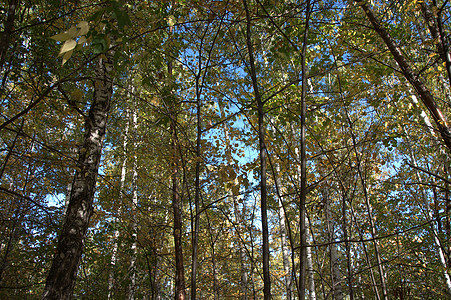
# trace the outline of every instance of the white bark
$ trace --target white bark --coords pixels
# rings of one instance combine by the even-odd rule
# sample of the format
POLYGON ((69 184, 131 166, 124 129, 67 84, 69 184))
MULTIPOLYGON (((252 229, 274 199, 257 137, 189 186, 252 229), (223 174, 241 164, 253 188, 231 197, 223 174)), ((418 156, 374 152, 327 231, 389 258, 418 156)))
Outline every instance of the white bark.
MULTIPOLYGON (((287 295, 287 300, 292 300, 292 278, 290 269, 289 256, 287 244, 287 236, 285 218, 285 213, 281 196, 277 198, 279 207, 278 212, 280 225, 281 245, 282 250, 283 264, 285 275, 285 287, 287 295)), ((281 188, 280 181, 278 175, 280 172, 280 166, 276 163, 276 174, 274 174, 275 179, 278 187, 281 188)))
MULTIPOLYGON (((312 256, 312 249, 311 247, 307 247, 306 251, 307 269, 308 284, 309 296, 309 300, 316 300, 315 284, 314 277, 313 261, 312 256)), ((310 233, 310 224, 307 215, 306 216, 306 237, 309 243, 313 245, 313 238, 311 234, 310 233)))
MULTIPOLYGON (((120 185, 119 194, 119 205, 117 213, 113 221, 116 227, 113 235, 113 239, 112 256, 110 262, 110 269, 108 283, 108 300, 113 299, 114 279, 114 271, 117 261, 118 243, 118 239, 120 235, 119 229, 117 227, 118 219, 120 216, 122 210, 123 194, 125 183, 127 167, 127 148, 129 136, 129 122, 127 121, 125 129, 124 135, 123 146, 123 159, 121 169, 120 185)), ((127 109, 126 114, 127 120, 129 119, 129 112, 127 109)))
POLYGON ((326 221, 328 230, 330 255, 330 260, 332 280, 332 287, 333 291, 334 299, 339 300, 343 300, 342 286, 341 283, 342 281, 338 263, 338 254, 336 244, 334 243, 335 239, 334 234, 334 229, 329 199, 328 196, 327 191, 323 191, 324 202, 325 206, 326 221))
POLYGON ((133 140, 133 146, 134 150, 133 157, 133 166, 132 189, 132 210, 133 214, 132 219, 133 219, 132 230, 132 244, 131 248, 132 252, 132 256, 130 260, 129 274, 130 276, 130 282, 128 290, 128 299, 130 300, 134 299, 134 296, 136 288, 136 270, 137 248, 137 215, 138 196, 137 189, 137 151, 137 145, 138 143, 136 138, 137 128, 137 118, 136 107, 134 107, 132 112, 133 132, 134 139, 133 140))

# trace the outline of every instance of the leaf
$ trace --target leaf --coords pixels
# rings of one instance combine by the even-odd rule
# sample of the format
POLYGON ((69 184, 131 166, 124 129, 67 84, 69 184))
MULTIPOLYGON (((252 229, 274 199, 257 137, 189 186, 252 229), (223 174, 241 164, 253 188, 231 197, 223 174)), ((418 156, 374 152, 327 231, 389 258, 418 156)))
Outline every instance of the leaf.
POLYGON ((77 46, 77 42, 75 40, 71 39, 68 39, 63 45, 60 51, 59 55, 60 55, 67 52, 72 50, 77 46))
POLYGON ((86 35, 88 33, 89 29, 89 25, 87 21, 82 21, 78 23, 77 28, 80 28, 78 34, 79 35, 86 35))
POLYGON ((71 56, 73 52, 73 50, 69 50, 71 51, 66 52, 63 57, 62 64, 63 66, 66 63, 71 56))
POLYGON ((83 46, 87 41, 86 37, 85 36, 81 36, 77 43, 77 48, 76 46, 75 50, 81 50, 83 46))
POLYGON ((69 34, 67 33, 69 32, 62 32, 64 33, 57 34, 49 38, 56 40, 57 41, 59 41, 63 42, 71 38, 69 34))
POLYGON ((176 23, 175 19, 176 18, 172 15, 168 17, 168 23, 170 27, 171 25, 171 27, 176 23))
POLYGON ((87 40, 85 36, 81 36, 77 43, 79 44, 77 45, 84 45, 82 44, 86 43, 87 40))
POLYGON ((80 89, 76 89, 71 92, 71 98, 75 101, 81 101, 83 97, 83 93, 80 89))
POLYGON ((78 36, 77 32, 78 34, 78 32, 77 28, 74 26, 72 27, 67 31, 65 31, 69 34, 70 38, 74 38, 78 36))
POLYGON ((98 54, 101 53, 107 49, 107 44, 103 36, 101 35, 98 35, 94 36, 92 41, 91 46, 93 49, 94 54, 98 54))
POLYGON ((237 185, 233 185, 231 189, 232 190, 232 194, 235 196, 238 196, 239 194, 239 186, 237 185))

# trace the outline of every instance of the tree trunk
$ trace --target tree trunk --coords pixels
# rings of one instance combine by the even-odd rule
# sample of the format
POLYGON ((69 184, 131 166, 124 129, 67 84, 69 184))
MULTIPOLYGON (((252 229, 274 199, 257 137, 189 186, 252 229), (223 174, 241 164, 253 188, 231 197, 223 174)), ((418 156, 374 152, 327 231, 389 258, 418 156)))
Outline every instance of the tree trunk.
POLYGON ((253 46, 251 38, 251 19, 249 10, 247 0, 243 0, 243 3, 246 14, 246 41, 249 58, 250 74, 252 81, 253 90, 258 112, 258 130, 259 146, 260 168, 260 191, 262 232, 263 246, 262 252, 263 262, 263 274, 264 286, 263 291, 265 300, 270 300, 271 296, 271 284, 269 264, 269 235, 267 211, 267 186, 266 163, 266 153, 265 134, 264 119, 265 115, 264 106, 259 89, 255 65, 253 46))
POLYGON ((112 93, 112 80, 110 76, 112 68, 112 55, 108 53, 99 58, 96 71, 96 77, 94 83, 94 95, 85 125, 86 132, 79 156, 68 209, 65 218, 63 228, 59 236, 58 245, 47 279, 42 299, 71 299, 75 284, 78 267, 81 259, 85 238, 89 225, 89 221, 93 211, 93 201, 98 170, 101 156, 103 141, 105 134, 112 93))
MULTIPOLYGON (((239 204, 237 200, 237 196, 231 191, 229 191, 229 194, 232 199, 233 203, 234 211, 234 217, 236 224, 236 230, 238 242, 238 249, 240 260, 240 300, 246 300, 248 299, 247 295, 248 279, 247 269, 245 265, 245 250, 243 245, 243 241, 242 234, 244 231, 244 218, 243 220, 244 213, 244 205, 243 208, 243 212, 240 214, 239 208, 239 204)), ((229 133, 229 129, 225 121, 222 126, 224 131, 225 149, 227 161, 230 166, 232 163, 232 158, 229 133)), ((224 107, 220 106, 221 119, 226 119, 226 116, 224 112, 224 107)))
MULTIPOLYGON (((182 202, 179 194, 178 179, 178 174, 179 170, 178 164, 175 157, 173 164, 172 183, 172 203, 174 219, 173 232, 175 251, 176 272, 175 277, 176 282, 175 284, 176 291, 175 300, 184 300, 186 297, 185 287, 184 266, 183 260, 182 229, 182 202)), ((175 121, 172 121, 171 128, 172 133, 173 137, 172 146, 175 156, 177 152, 177 134, 175 121)))
MULTIPOLYGON (((281 190, 284 190, 281 185, 280 179, 278 175, 280 174, 280 167, 277 162, 275 165, 275 173, 273 169, 273 174, 274 180, 276 184, 277 197, 278 201, 278 213, 280 228, 281 244, 282 254, 282 258, 284 273, 285 288, 286 294, 286 299, 291 300, 292 298, 293 287, 292 282, 292 273, 290 269, 290 265, 289 261, 290 257, 288 252, 287 235, 286 217, 285 212, 282 195, 281 190)), ((272 125, 274 133, 277 130, 272 125)))
POLYGON ((196 93, 196 120, 197 124, 196 149, 195 179, 195 196, 194 203, 195 207, 194 224, 194 230, 192 240, 192 261, 191 284, 191 299, 196 299, 197 285, 196 277, 197 273, 198 257, 198 248, 199 226, 200 219, 199 212, 200 195, 201 191, 200 182, 201 139, 202 135, 201 118, 201 92, 200 79, 201 73, 202 61, 201 48, 198 55, 199 57, 199 71, 196 75, 196 81, 195 85, 196 93))
MULTIPOLYGON (((172 204, 174 221, 173 222, 173 233, 175 253, 175 263, 176 267, 175 278, 175 300, 185 300, 186 298, 183 255, 182 234, 182 202, 179 191, 179 152, 177 126, 177 117, 178 113, 172 89, 173 81, 173 74, 172 61, 169 59, 168 66, 168 73, 170 90, 169 93, 170 100, 169 107, 169 112, 171 119, 170 130, 171 134, 172 166, 172 173, 171 177, 172 185, 172 204)), ((172 33, 172 26, 170 30, 172 33)))
POLYGON ((137 187, 137 178, 138 180, 137 168, 137 114, 135 104, 134 104, 132 115, 133 131, 133 161, 132 174, 133 172, 132 181, 132 218, 132 241, 131 250, 132 256, 131 256, 129 269, 130 283, 128 289, 128 299, 133 300, 136 288, 136 270, 137 248, 137 230, 138 226, 137 217, 138 194, 137 187))
MULTIPOLYGON (((445 200, 445 236, 447 237, 448 247, 447 251, 448 255, 448 270, 451 270, 451 215, 451 196, 449 184, 447 181, 445 184, 445 190, 444 194, 445 200)), ((446 179, 449 180, 450 167, 448 161, 447 157, 445 155, 444 171, 445 175, 444 173, 446 179)))
MULTIPOLYGON (((15 14, 18 4, 18 0, 10 0, 8 7, 7 17, 3 26, 4 30, 1 32, 0 41, 0 74, 3 74, 4 64, 6 60, 6 54, 12 34, 14 30, 14 26, 15 14)), ((3 82, 6 81, 4 77, 3 82)))
POLYGON ((303 36, 301 60, 301 74, 302 78, 301 99, 301 136, 300 145, 301 151, 300 155, 301 161, 301 185, 299 209, 300 209, 299 218, 300 242, 300 256, 299 258, 300 262, 298 291, 299 295, 299 299, 305 299, 306 275, 307 264, 306 262, 307 254, 306 227, 305 223, 306 215, 306 207, 305 207, 307 192, 306 155, 306 113, 307 109, 306 100, 308 79, 307 78, 306 52, 308 40, 309 23, 311 11, 311 5, 310 0, 306 0, 306 5, 305 24, 303 36))
POLYGON ((112 254, 110 262, 110 268, 108 283, 108 300, 112 299, 113 295, 114 285, 114 280, 115 266, 117 262, 118 242, 119 237, 120 233, 118 227, 118 217, 120 217, 122 210, 123 195, 124 191, 126 177, 127 167, 127 148, 129 136, 129 128, 130 124, 129 120, 130 116, 129 110, 127 108, 126 115, 127 121, 124 134, 123 147, 123 153, 122 151, 123 159, 121 169, 120 183, 119 194, 119 206, 113 221, 115 228, 113 236, 113 241, 112 254))
MULTIPOLYGON (((1 243, 0 252, 4 251, 0 263, 0 283, 2 283, 5 275, 4 273, 8 268, 10 264, 9 257, 12 252, 19 241, 23 227, 23 223, 25 218, 26 212, 29 209, 27 204, 29 204, 27 199, 28 197, 13 196, 14 201, 16 208, 14 214, 8 218, 11 221, 12 225, 7 227, 11 228, 8 231, 9 235, 7 244, 1 243)), ((35 142, 33 141, 30 146, 30 148, 28 151, 30 155, 28 159, 28 164, 21 193, 22 195, 27 196, 27 186, 33 176, 35 172, 35 168, 33 163, 31 154, 35 152, 35 142)), ((7 159, 5 157, 5 164, 7 163, 7 159)), ((6 232, 2 232, 3 235, 6 235, 6 232)), ((10 148, 12 152, 14 146, 10 148)), ((13 190, 12 184, 10 190, 13 190)), ((24 123, 22 121, 22 126, 24 123)), ((16 142, 17 135, 15 140, 16 142)))
MULTIPOLYGON (((205 213, 207 219, 207 223, 210 241, 211 255, 211 259, 212 265, 211 270, 213 277, 213 299, 215 300, 219 300, 220 298, 219 293, 220 289, 218 283, 217 268, 215 247, 217 236, 214 235, 213 226, 210 220, 210 218, 208 214, 208 210, 205 213)), ((199 297, 200 300, 203 297, 199 297)))
MULTIPOLYGON (((284 209, 283 204, 282 197, 278 196, 278 203, 279 207, 278 212, 280 225, 281 245, 282 250, 283 266, 285 274, 285 280, 286 300, 292 300, 292 273, 290 269, 289 256, 287 244, 287 230, 285 222, 286 218, 284 209)), ((278 187, 280 187, 280 180, 278 176, 280 172, 280 168, 279 164, 276 164, 276 174, 274 174, 275 180, 278 187)))
POLYGON ((332 282, 332 287, 334 298, 336 300, 343 300, 342 286, 341 281, 341 277, 338 264, 338 254, 336 244, 334 243, 335 239, 334 234, 334 229, 330 204, 328 192, 324 188, 323 193, 323 197, 327 228, 329 240, 328 239, 329 244, 330 254, 330 263, 332 282))
MULTIPOLYGON (((316 300, 316 294, 314 276, 313 261, 312 252, 312 248, 307 246, 306 253, 307 273, 309 285, 308 284, 309 296, 309 300, 316 300)), ((313 244, 313 239, 309 229, 310 224, 306 213, 306 239, 309 240, 309 243, 313 244)))
POLYGON ((346 212, 347 214, 346 204, 347 198, 345 189, 341 183, 340 183, 342 195, 342 223, 343 237, 345 245, 346 252, 347 274, 347 279, 349 291, 349 300, 354 300, 354 295, 353 284, 354 280, 352 264, 352 259, 349 238, 347 221, 346 212))
MULTIPOLYGON (((243 242, 241 238, 243 230, 240 230, 239 230, 238 235, 239 242, 238 249, 240 260, 240 292, 241 290, 240 300, 246 300, 248 299, 247 295, 248 277, 247 273, 247 269, 245 265, 245 251, 243 246, 243 242)), ((243 227, 243 221, 242 214, 240 214, 238 204, 236 197, 232 194, 234 205, 235 222, 237 223, 237 228, 242 229, 243 227)))

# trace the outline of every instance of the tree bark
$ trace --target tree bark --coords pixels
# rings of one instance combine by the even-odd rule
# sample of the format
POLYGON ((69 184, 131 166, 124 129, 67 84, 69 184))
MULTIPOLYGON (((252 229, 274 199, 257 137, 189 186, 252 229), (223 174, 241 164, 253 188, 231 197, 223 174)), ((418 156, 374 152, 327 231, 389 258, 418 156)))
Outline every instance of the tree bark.
POLYGON ((117 214, 114 219, 115 228, 113 236, 113 241, 112 254, 110 262, 110 268, 108 283, 108 300, 113 299, 114 281, 115 266, 117 262, 118 242, 119 237, 120 233, 119 229, 117 228, 118 218, 121 215, 122 209, 123 196, 125 184, 127 168, 127 148, 129 136, 129 128, 130 124, 129 120, 130 116, 129 110, 127 108, 126 115, 127 121, 124 134, 123 147, 123 153, 122 151, 123 159, 121 169, 120 183, 119 194, 119 206, 117 212, 117 214))
POLYGON ((353 284, 354 280, 352 264, 352 259, 349 238, 347 220, 346 214, 347 212, 346 203, 347 199, 346 192, 344 187, 340 182, 342 197, 342 225, 343 237, 345 245, 346 252, 347 274, 347 279, 349 291, 349 300, 354 300, 354 293, 353 284))
POLYGON ((102 147, 106 129, 112 91, 112 80, 110 76, 112 69, 112 53, 107 53, 98 59, 96 71, 96 77, 94 81, 94 95, 85 125, 86 132, 79 156, 69 204, 62 230, 59 236, 57 249, 47 279, 42 299, 71 299, 75 284, 78 267, 81 259, 85 238, 89 225, 90 218, 93 212, 93 201, 98 170, 101 157, 102 147))
POLYGON ((336 300, 343 300, 343 294, 342 290, 341 277, 338 264, 338 254, 336 244, 334 243, 335 239, 334 234, 334 228, 333 224, 329 198, 328 192, 324 188, 323 193, 323 199, 325 207, 325 212, 327 229, 328 233, 330 254, 330 263, 332 283, 332 287, 334 298, 336 300))
POLYGON ((137 231, 138 227, 137 214, 138 197, 137 182, 138 178, 137 169, 137 136, 136 138, 137 130, 137 114, 136 109, 135 102, 132 113, 133 133, 133 146, 134 154, 133 152, 132 183, 132 220, 132 240, 131 251, 132 255, 130 261, 129 271, 130 283, 128 289, 128 299, 133 300, 134 298, 136 287, 136 271, 137 249, 137 231))
MULTIPOLYGON (((287 234, 285 210, 284 210, 282 197, 279 192, 278 199, 278 212, 280 227, 281 245, 282 253, 285 284, 286 296, 287 300, 292 300, 292 291, 293 287, 292 282, 292 273, 290 269, 289 257, 287 239, 287 234)), ((281 187, 280 182, 278 175, 280 172, 280 167, 278 163, 276 163, 276 174, 274 174, 276 185, 278 189, 281 187)))
MULTIPOLYGON (((312 253, 312 249, 311 247, 307 247, 306 252, 307 274, 308 278, 308 282, 309 300, 316 300, 316 291, 314 277, 313 260, 312 253)), ((306 213, 306 237, 309 241, 309 242, 313 244, 313 239, 309 229, 310 224, 306 213)))
MULTIPOLYGON (((186 299, 184 270, 182 240, 182 208, 181 210, 182 202, 179 193, 178 180, 178 176, 179 169, 176 156, 174 160, 172 168, 172 203, 174 219, 173 229, 173 233, 175 250, 175 257, 176 267, 175 286, 176 290, 175 297, 176 300, 182 300, 186 299)), ((175 121, 172 121, 171 128, 173 138, 172 145, 175 157, 177 152, 177 132, 175 126, 175 121)))
POLYGON ((202 128, 201 125, 201 90, 200 81, 202 65, 202 45, 198 55, 199 70, 196 76, 195 88, 196 90, 196 120, 197 124, 196 149, 195 180, 195 196, 194 203, 195 207, 194 224, 194 228, 192 246, 192 261, 191 284, 191 299, 196 299, 197 287, 197 281, 196 281, 198 261, 198 249, 199 227, 200 218, 199 213, 200 194, 201 192, 200 181, 201 147, 202 128))
MULTIPOLYGON (((15 14, 18 4, 18 0, 11 0, 9 1, 7 17, 4 24, 3 28, 4 28, 3 32, 1 32, 0 41, 0 74, 2 74, 5 61, 6 61, 6 54, 14 27, 15 14)), ((4 78, 3 81, 5 81, 4 78)))
POLYGON ((306 211, 306 207, 305 207, 307 192, 306 156, 306 115, 307 107, 306 103, 307 87, 307 73, 306 52, 308 40, 309 22, 310 21, 311 5, 310 0, 306 0, 306 10, 305 25, 303 37, 301 60, 301 74, 302 78, 301 99, 301 138, 300 145, 301 151, 300 155, 301 163, 301 184, 299 210, 300 209, 299 215, 300 245, 300 256, 299 258, 300 262, 298 291, 299 295, 299 299, 305 299, 306 281, 306 270, 307 266, 306 262, 307 254, 306 225, 305 227, 306 211))
POLYGON ((265 134, 264 119, 265 115, 264 106, 259 89, 255 65, 255 61, 252 41, 251 38, 251 19, 249 10, 247 0, 243 0, 243 2, 246 14, 246 41, 249 58, 249 69, 254 93, 254 97, 257 104, 258 116, 258 130, 259 146, 260 168, 260 191, 262 232, 263 244, 262 254, 263 258, 263 274, 264 286, 263 291, 265 300, 271 300, 271 284, 269 264, 269 236, 267 210, 267 186, 266 163, 266 153, 265 134))
MULTIPOLYGON (((173 81, 173 72, 172 61, 168 60, 168 73, 170 90, 169 93, 170 100, 169 107, 169 112, 171 119, 170 130, 171 134, 172 166, 172 173, 171 177, 172 185, 172 204, 174 220, 173 227, 173 233, 175 253, 176 272, 175 275, 175 300, 184 300, 186 297, 184 267, 183 256, 182 233, 182 203, 179 191, 179 183, 178 185, 179 177, 179 152, 177 126, 177 117, 178 113, 172 89, 173 81)), ((172 33, 172 26, 169 31, 172 33)))

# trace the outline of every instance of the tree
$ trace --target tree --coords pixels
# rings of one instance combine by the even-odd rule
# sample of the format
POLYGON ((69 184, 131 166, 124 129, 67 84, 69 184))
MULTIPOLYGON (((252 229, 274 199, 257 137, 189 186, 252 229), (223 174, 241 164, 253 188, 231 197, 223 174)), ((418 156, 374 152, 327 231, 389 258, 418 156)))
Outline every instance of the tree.
POLYGON ((235 299, 263 298, 364 299, 449 298, 450 212, 448 130, 451 62, 449 58, 450 4, 446 1, 329 1, 144 1, 6 1, 0 16, 1 121, 0 128, 0 298, 34 298, 42 296, 42 282, 47 281, 44 298, 60 298, 235 299))

